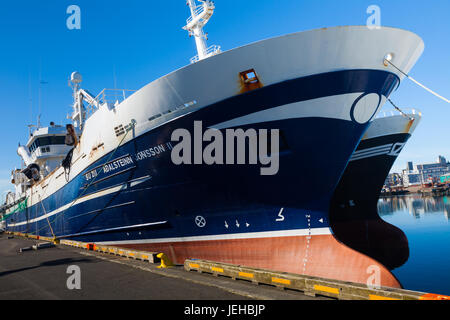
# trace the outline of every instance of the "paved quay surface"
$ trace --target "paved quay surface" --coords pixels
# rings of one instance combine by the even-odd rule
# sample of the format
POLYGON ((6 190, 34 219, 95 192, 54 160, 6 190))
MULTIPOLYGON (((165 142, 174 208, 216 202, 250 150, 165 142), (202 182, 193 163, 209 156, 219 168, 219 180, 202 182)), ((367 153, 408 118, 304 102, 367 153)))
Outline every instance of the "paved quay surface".
POLYGON ((0 235, 0 300, 136 300, 293 300, 330 300, 324 297, 307 297, 300 292, 289 290, 281 290, 274 287, 263 285, 255 285, 246 281, 234 281, 225 277, 215 277, 211 275, 185 271, 182 265, 167 269, 157 269, 158 264, 152 264, 145 262, 61 245, 53 248, 28 251, 19 254, 20 248, 29 247, 40 241, 20 238, 7 239, 7 235, 0 235), (68 290, 67 283, 73 273, 67 273, 69 266, 78 266, 81 273, 80 281, 81 289, 68 290))

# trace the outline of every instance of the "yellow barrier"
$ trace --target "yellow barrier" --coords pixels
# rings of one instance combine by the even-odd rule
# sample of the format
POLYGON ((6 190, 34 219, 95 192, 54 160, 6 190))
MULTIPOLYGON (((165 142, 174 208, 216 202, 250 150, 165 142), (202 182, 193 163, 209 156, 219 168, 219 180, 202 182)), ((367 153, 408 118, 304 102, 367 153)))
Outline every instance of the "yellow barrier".
MULTIPOLYGON (((158 253, 127 249, 109 246, 98 245, 94 243, 87 243, 76 241, 64 239, 60 240, 53 238, 39 236, 27 234, 16 232, 10 232, 8 231, 4 233, 22 237, 53 242, 54 244, 58 244, 80 248, 88 250, 93 251, 112 254, 129 258, 138 260, 147 261, 151 263, 157 263, 161 262, 161 259, 157 257, 158 253)), ((169 258, 165 255, 165 265, 169 266, 169 267, 173 265, 169 258)))
POLYGON ((313 296, 320 295, 345 300, 450 300, 450 297, 446 296, 385 287, 377 288, 373 288, 362 284, 346 282, 335 280, 308 276, 240 266, 229 264, 203 260, 193 260, 187 259, 184 264, 185 270, 201 272, 230 277, 235 280, 238 279, 248 280, 257 283, 272 285, 282 288, 287 288, 300 291, 309 296, 313 296))
POLYGON ((61 240, 61 244, 76 247, 83 248, 92 251, 96 251, 98 252, 111 254, 138 260, 147 261, 151 263, 157 263, 160 261, 157 257, 157 253, 147 252, 127 249, 116 247, 100 245, 93 243, 86 243, 69 240, 61 240))

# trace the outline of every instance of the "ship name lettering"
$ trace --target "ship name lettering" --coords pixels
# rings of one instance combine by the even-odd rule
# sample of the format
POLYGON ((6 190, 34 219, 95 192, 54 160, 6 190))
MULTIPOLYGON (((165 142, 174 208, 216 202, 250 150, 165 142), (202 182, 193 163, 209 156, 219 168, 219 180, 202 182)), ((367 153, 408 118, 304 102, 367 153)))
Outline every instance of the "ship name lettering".
POLYGON ((138 152, 136 156, 136 160, 139 161, 149 158, 154 157, 163 153, 167 151, 165 146, 162 144, 157 146, 149 148, 145 150, 138 152))
POLYGON ((91 180, 93 178, 97 177, 97 170, 93 170, 91 171, 86 174, 85 175, 86 180, 91 180))
POLYGON ((129 156, 115 161, 111 163, 107 164, 104 165, 103 168, 104 173, 107 173, 126 166, 133 164, 133 159, 129 156))

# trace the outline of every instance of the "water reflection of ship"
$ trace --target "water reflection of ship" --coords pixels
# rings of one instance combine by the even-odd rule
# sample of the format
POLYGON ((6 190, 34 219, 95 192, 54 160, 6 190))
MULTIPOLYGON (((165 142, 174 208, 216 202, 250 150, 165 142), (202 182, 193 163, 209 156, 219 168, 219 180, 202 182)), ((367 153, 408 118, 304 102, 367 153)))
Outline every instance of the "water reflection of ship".
POLYGON ((330 220, 333 231, 337 239, 352 248, 378 261, 391 270, 404 264, 409 259, 409 250, 408 241, 403 231, 381 219, 377 210, 377 205, 383 184, 397 157, 415 129, 421 117, 420 113, 414 112, 408 115, 401 114, 374 120, 349 163, 333 197, 330 212, 330 220))
POLYGON ((400 197, 382 198, 378 203, 378 211, 381 216, 391 215, 398 211, 406 211, 418 220, 425 215, 432 214, 443 214, 446 220, 450 220, 450 197, 446 196, 442 197, 438 197, 414 195, 408 195, 410 196, 400 197))

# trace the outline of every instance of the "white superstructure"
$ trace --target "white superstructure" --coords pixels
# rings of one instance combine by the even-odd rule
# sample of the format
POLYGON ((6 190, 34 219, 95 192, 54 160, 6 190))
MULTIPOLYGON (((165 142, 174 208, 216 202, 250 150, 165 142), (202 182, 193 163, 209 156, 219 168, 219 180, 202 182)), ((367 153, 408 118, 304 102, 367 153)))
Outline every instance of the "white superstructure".
MULTIPOLYGON (((51 123, 50 127, 45 127, 39 128, 30 134, 30 138, 25 146, 19 146, 17 152, 22 159, 25 166, 21 169, 16 169, 11 172, 11 182, 15 187, 15 191, 14 201, 22 197, 31 186, 48 176, 61 165, 62 161, 66 156, 72 147, 65 145, 66 128, 62 126, 51 123), (26 170, 36 169, 34 179, 31 179, 26 176, 26 170)), ((80 135, 80 131, 76 130, 77 134, 80 135)))

